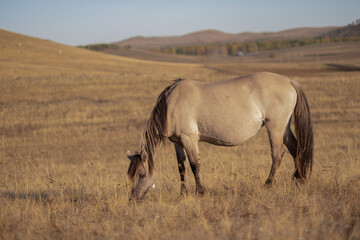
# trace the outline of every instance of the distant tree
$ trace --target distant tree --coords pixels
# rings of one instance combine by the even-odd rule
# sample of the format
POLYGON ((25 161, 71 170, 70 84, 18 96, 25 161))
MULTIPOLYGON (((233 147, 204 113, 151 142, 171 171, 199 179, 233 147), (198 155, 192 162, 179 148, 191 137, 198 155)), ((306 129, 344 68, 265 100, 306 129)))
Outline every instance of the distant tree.
POLYGON ((176 54, 184 54, 183 49, 181 47, 177 47, 176 50, 176 54))
POLYGON ((247 42, 246 48, 247 52, 251 53, 256 52, 258 52, 258 47, 256 43, 252 41, 251 42, 247 42))
POLYGON ((237 50, 237 44, 232 43, 230 44, 231 43, 227 44, 227 55, 234 56, 236 56, 238 51, 237 50))

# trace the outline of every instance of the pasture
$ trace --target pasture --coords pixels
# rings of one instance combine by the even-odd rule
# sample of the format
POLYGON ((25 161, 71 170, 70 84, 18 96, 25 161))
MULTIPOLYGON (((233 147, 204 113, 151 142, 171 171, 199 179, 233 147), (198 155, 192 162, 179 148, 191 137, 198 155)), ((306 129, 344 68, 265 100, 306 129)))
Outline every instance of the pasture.
MULTIPOLYGON (((102 54, 11 33, 0 30, 0 239, 360 239, 360 72, 329 67, 328 62, 282 63, 240 62, 201 64, 152 62, 102 54), (126 149, 137 150, 141 133, 158 95, 173 79, 182 78, 204 81, 216 81, 263 70, 286 74, 301 83, 309 102, 313 123, 315 142, 315 153, 313 171, 310 181, 307 185, 296 186, 291 179, 294 167, 290 154, 286 151, 274 187, 268 188, 263 186, 271 166, 270 147, 265 129, 241 146, 229 148, 200 143, 203 180, 208 192, 204 197, 195 197, 195 183, 188 163, 186 161, 189 196, 180 197, 180 179, 173 145, 169 142, 162 148, 155 163, 156 188, 150 191, 143 202, 136 204, 129 204, 128 200, 130 188, 126 173, 129 163, 125 155, 126 149)), ((349 61, 343 59, 339 64, 360 64, 360 56, 349 61)))

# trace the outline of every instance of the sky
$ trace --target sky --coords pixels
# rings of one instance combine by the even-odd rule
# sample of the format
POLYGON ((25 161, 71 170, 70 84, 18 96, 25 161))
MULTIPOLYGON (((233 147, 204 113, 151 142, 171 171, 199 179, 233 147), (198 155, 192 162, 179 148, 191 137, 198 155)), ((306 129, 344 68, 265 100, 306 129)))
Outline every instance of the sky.
POLYGON ((360 0, 354 0, 231 0, 109 0, 0 0, 0 28, 10 31, 74 46, 99 43, 109 43, 136 36, 178 36, 201 30, 214 29, 230 33, 274 31, 279 31, 292 28, 303 27, 344 26, 360 18, 360 0))

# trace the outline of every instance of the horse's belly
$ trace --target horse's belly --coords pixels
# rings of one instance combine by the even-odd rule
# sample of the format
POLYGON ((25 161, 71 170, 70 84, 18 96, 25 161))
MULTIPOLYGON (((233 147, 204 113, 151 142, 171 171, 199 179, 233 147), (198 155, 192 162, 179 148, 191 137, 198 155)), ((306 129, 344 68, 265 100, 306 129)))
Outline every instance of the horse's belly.
POLYGON ((200 142, 202 141, 217 145, 224 146, 234 146, 240 144, 244 142, 256 134, 260 130, 263 125, 263 121, 261 115, 254 113, 241 118, 231 118, 230 120, 226 120, 223 116, 218 116, 214 115, 206 121, 198 121, 200 142))

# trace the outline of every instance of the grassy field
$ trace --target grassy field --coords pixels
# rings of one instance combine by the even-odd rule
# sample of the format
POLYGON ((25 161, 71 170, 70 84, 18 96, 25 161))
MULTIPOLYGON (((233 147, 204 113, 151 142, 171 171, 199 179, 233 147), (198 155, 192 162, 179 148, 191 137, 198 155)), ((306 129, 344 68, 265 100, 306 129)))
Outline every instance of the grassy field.
MULTIPOLYGON (((360 73, 356 71, 342 71, 328 68, 326 64, 316 61, 311 64, 248 63, 200 64, 163 63, 130 59, 73 48, 0 30, 0 239, 360 239, 360 73), (229 148, 200 144, 200 152, 202 160, 202 173, 208 192, 204 197, 194 196, 195 184, 187 162, 190 195, 180 198, 180 182, 174 149, 171 143, 167 143, 162 149, 155 163, 156 188, 151 190, 144 201, 137 205, 128 204, 128 196, 130 188, 126 173, 129 162, 124 154, 127 149, 136 150, 143 127, 159 93, 177 77, 206 81, 215 81, 261 70, 268 70, 288 75, 301 83, 308 98, 314 123, 315 141, 315 159, 311 180, 308 185, 297 186, 291 181, 293 162, 289 153, 285 153, 275 186, 268 188, 263 187, 271 165, 270 149, 265 129, 242 146, 229 148)), ((342 59, 341 64, 360 64, 359 56, 348 62, 342 59)))

